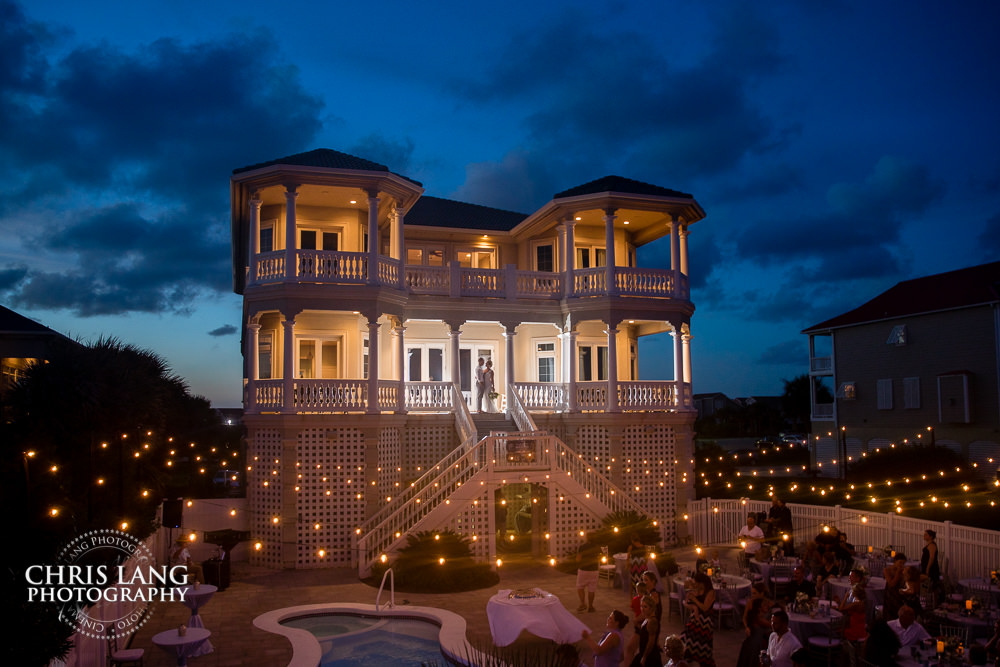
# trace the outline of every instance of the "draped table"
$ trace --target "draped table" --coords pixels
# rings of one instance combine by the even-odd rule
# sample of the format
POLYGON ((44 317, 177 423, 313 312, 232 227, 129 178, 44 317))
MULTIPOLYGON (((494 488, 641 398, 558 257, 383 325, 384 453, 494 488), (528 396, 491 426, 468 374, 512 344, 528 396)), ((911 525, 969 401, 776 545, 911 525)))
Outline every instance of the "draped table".
MULTIPOLYGON (((867 580, 865 589, 866 593, 866 618, 870 623, 875 617, 876 606, 880 607, 884 605, 886 582, 884 578, 876 577, 871 577, 867 580)), ((849 577, 845 576, 830 577, 828 581, 832 599, 839 603, 851 588, 849 577)))
MULTIPOLYGON (((188 628, 203 628, 204 626, 199 610, 204 607, 216 592, 218 589, 215 585, 201 584, 196 587, 192 583, 178 588, 179 591, 183 591, 184 595, 182 603, 190 609, 191 613, 188 623, 188 628)), ((205 640, 190 656, 195 657, 210 653, 215 649, 209 640, 205 640)))
POLYGON ((586 625, 564 607, 557 597, 541 589, 536 589, 514 591, 502 589, 488 600, 487 613, 491 632, 496 646, 506 646, 514 642, 522 631, 526 630, 539 637, 550 639, 559 643, 574 643, 580 640, 584 629, 588 629, 586 625))
POLYGON ((982 599, 983 604, 988 603, 995 607, 1000 606, 1000 586, 993 584, 986 578, 969 578, 959 580, 958 585, 967 597, 972 597, 976 595, 988 595, 990 600, 982 599))
POLYGON ((840 612, 827 606, 825 610, 818 610, 814 615, 789 611, 789 628, 804 646, 808 646, 808 638, 812 636, 828 636, 831 620, 841 618, 840 612))
POLYGON ((195 627, 197 628, 188 628, 185 635, 180 635, 178 629, 172 629, 161 632, 153 636, 152 642, 169 654, 176 657, 178 666, 183 667, 187 665, 187 658, 194 656, 196 651, 206 642, 211 634, 208 629, 195 627))

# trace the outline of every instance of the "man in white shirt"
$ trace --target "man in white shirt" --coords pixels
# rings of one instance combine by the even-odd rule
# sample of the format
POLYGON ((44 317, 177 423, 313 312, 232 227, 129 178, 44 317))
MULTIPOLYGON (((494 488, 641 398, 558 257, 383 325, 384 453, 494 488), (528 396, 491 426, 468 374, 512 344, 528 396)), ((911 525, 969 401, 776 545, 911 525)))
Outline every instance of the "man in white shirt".
POLYGON ((931 638, 929 634, 920 624, 915 621, 916 617, 915 610, 907 605, 903 605, 898 611, 898 618, 888 622, 889 627, 893 629, 900 641, 902 647, 917 645, 920 641, 931 638))
POLYGON ((480 357, 478 360, 478 364, 475 370, 475 383, 476 387, 475 402, 475 412, 483 412, 483 401, 485 384, 484 379, 485 363, 484 358, 480 357))
POLYGON ((771 626, 773 631, 768 640, 767 656, 771 667, 793 667, 792 654, 802 647, 798 638, 789 631, 789 623, 787 613, 781 610, 775 610, 771 616, 771 626))
POLYGON ((756 520, 755 515, 751 514, 747 516, 747 522, 746 526, 742 527, 738 535, 739 539, 744 545, 744 550, 747 555, 752 557, 760 550, 764 538, 764 534, 761 528, 756 525, 756 520))

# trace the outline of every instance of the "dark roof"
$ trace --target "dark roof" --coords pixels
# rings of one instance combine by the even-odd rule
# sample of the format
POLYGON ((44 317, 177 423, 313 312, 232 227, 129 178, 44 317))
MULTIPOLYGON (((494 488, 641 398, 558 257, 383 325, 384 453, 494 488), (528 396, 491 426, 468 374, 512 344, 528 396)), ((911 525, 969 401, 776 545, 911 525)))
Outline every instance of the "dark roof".
POLYGON ((526 218, 526 214, 429 196, 422 196, 405 215, 405 225, 441 227, 490 231, 509 231, 526 218))
MULTIPOLYGON (((234 174, 250 171, 270 166, 279 165, 299 166, 381 172, 392 173, 387 166, 365 159, 334 150, 321 148, 232 170, 234 174)), ((396 174, 419 185, 420 183, 400 174, 396 174)))
POLYGON ((692 195, 650 184, 618 176, 610 175, 553 195, 555 199, 607 192, 614 192, 632 194, 658 196, 692 198, 692 195))
POLYGON ((895 318, 967 307, 997 303, 1000 299, 1000 261, 909 280, 901 282, 857 308, 806 329, 801 333, 806 333, 895 318))
POLYGON ((48 335, 61 336, 63 335, 22 315, 1 305, 0 306, 0 333, 7 333, 5 334, 18 333, 43 334, 48 335))

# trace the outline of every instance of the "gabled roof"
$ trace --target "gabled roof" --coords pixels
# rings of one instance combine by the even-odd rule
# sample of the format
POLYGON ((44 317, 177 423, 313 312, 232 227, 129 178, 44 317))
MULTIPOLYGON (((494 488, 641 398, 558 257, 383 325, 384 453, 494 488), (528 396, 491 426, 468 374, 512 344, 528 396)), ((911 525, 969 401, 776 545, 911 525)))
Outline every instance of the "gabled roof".
POLYGON ((12 310, 0 305, 0 334, 24 334, 61 336, 63 335, 12 310))
POLYGON ((1000 303, 1000 261, 904 281, 898 284, 855 309, 803 330, 803 334, 865 323, 967 307, 1000 303))
MULTIPOLYGON (((283 165, 339 169, 361 171, 375 171, 392 173, 387 166, 362 158, 350 155, 336 150, 321 148, 239 168, 233 170, 233 174, 246 172, 270 166, 283 165)), ((419 185, 420 183, 400 174, 395 174, 419 185)))
POLYGON ((635 180, 613 175, 609 175, 582 185, 574 187, 554 195, 553 199, 559 199, 606 192, 615 192, 631 194, 672 197, 693 198, 692 195, 635 180))
POLYGON ((482 230, 489 231, 509 231, 526 218, 526 214, 429 196, 424 196, 417 200, 405 216, 404 224, 408 225, 482 230))

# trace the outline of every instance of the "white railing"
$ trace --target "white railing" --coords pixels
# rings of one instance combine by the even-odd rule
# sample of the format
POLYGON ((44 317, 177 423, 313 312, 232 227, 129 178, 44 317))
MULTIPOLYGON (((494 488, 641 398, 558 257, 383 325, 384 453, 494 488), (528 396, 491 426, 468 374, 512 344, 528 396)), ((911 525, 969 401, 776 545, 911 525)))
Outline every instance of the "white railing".
POLYGON ((474 443, 477 433, 477 429, 473 420, 467 404, 459 387, 453 383, 452 386, 452 402, 455 407, 454 411, 456 428, 459 438, 465 446, 470 446, 474 443))
POLYGON ((538 430, 538 429, 530 414, 525 407, 521 399, 518 385, 512 385, 508 392, 507 411, 509 415, 514 421, 520 431, 527 432, 533 432, 538 430))
POLYGON ((576 407, 578 411, 602 411, 606 410, 607 406, 608 383, 605 381, 576 382, 576 407))
POLYGON ((668 271, 629 267, 616 267, 615 273, 616 285, 619 294, 626 294, 634 296, 663 297, 680 297, 675 288, 673 279, 674 275, 672 271, 668 271))
POLYGON ((812 420, 833 420, 835 405, 834 403, 828 403, 824 404, 813 404, 812 407, 811 414, 812 420))
POLYGON ((389 604, 384 608, 391 608, 395 607, 394 588, 394 573, 392 568, 388 568, 384 573, 382 579, 376 598, 375 605, 375 610, 380 612, 380 599, 388 577, 390 585, 389 604))
MULTIPOLYGON (((890 545, 898 552, 902 552, 912 559, 917 559, 924 545, 923 534, 929 528, 936 531, 940 562, 946 578, 953 582, 964 578, 981 577, 996 569, 1000 559, 1000 531, 957 525, 949 521, 937 522, 885 513, 870 512, 839 506, 820 506, 788 503, 792 514, 795 542, 799 546, 821 532, 824 525, 836 527, 846 533, 860 554, 867 551, 865 544, 878 550, 890 545)), ((737 535, 749 512, 766 512, 771 506, 770 502, 739 499, 702 498, 688 503, 688 530, 697 545, 712 544, 738 546, 737 535)))
POLYGON ((403 270, 405 288, 416 294, 432 294, 447 295, 450 291, 450 270, 446 267, 437 267, 413 265, 406 265, 403 270))
POLYGON ((607 293, 606 286, 606 269, 603 267, 573 270, 572 296, 592 296, 603 295, 607 293))
POLYGON ((282 410, 284 403, 284 389, 283 380, 279 379, 271 379, 267 380, 255 380, 250 384, 250 388, 255 394, 255 403, 257 410, 264 411, 269 411, 282 410))
POLYGON ((517 382, 512 385, 518 394, 520 401, 524 408, 529 409, 564 411, 568 409, 568 384, 564 383, 530 382, 517 382))
POLYGON ((822 357, 810 357, 810 370, 813 372, 823 372, 832 370, 832 357, 828 356, 822 357))
POLYGON ((546 298, 557 299, 562 297, 563 287, 563 279, 562 274, 548 272, 526 271, 516 271, 516 298, 546 298))
POLYGON ((253 267, 250 274, 253 282, 260 283, 279 282, 285 277, 285 255, 283 251, 272 251, 274 252, 262 253, 254 257, 253 267))
POLYGON ((355 411, 367 409, 367 380, 299 379, 294 382, 293 406, 295 410, 308 411, 355 411))
POLYGON ((297 277, 302 280, 321 282, 357 284, 368 282, 368 253, 336 251, 312 250, 297 250, 297 277))
POLYGON ((684 406, 678 393, 677 388, 681 383, 670 381, 653 382, 649 381, 626 381, 618 383, 619 405, 623 410, 672 410, 684 406))
POLYGON ((572 450, 560 440, 553 438, 556 446, 554 460, 555 466, 571 477, 584 488, 587 493, 606 507, 612 512, 632 511, 645 516, 647 512, 622 490, 605 477, 602 473, 591 466, 578 454, 572 450))
POLYGON ((411 411, 447 411, 452 409, 453 404, 452 382, 431 382, 407 382, 405 387, 406 395, 406 410, 411 411))

